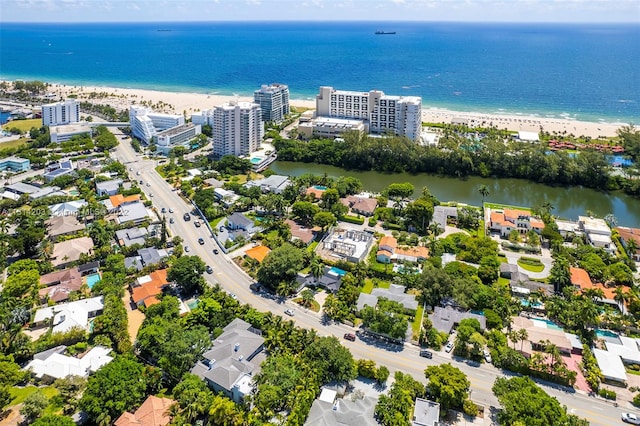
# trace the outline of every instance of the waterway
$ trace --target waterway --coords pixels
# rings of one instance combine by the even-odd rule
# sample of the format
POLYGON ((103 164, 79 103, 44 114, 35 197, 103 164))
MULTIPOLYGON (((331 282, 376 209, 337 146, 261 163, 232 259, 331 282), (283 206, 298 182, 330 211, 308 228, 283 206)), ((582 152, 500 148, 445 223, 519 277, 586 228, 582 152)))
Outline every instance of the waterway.
POLYGON ((547 202, 554 206, 553 214, 563 218, 574 220, 589 211, 600 218, 611 213, 616 217, 620 226, 640 227, 640 199, 629 196, 621 192, 606 193, 583 187, 554 187, 519 179, 506 179, 471 177, 464 179, 423 174, 387 174, 370 171, 353 171, 332 166, 309 163, 277 161, 269 167, 275 172, 282 175, 297 176, 307 173, 321 175, 325 173, 331 177, 350 176, 360 179, 366 191, 379 192, 392 183, 409 182, 417 188, 414 195, 418 196, 425 185, 440 201, 454 201, 474 205, 481 205, 482 198, 478 191, 479 185, 486 185, 490 193, 485 201, 525 207, 539 206, 547 202))

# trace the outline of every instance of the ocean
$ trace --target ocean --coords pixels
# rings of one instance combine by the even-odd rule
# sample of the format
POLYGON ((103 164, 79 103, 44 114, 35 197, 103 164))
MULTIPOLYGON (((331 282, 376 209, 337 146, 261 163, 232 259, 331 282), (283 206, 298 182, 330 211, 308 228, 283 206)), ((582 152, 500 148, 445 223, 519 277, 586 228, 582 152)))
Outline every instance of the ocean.
POLYGON ((0 26, 0 79, 34 79, 76 85, 96 85, 248 96, 262 84, 277 82, 289 85, 292 98, 313 99, 322 85, 348 90, 383 90, 386 94, 421 96, 425 107, 492 113, 510 113, 609 122, 640 122, 640 25, 634 24, 509 24, 372 22, 246 22, 210 23, 32 24, 4 23, 0 26), (375 30, 396 31, 395 35, 375 35, 375 30))

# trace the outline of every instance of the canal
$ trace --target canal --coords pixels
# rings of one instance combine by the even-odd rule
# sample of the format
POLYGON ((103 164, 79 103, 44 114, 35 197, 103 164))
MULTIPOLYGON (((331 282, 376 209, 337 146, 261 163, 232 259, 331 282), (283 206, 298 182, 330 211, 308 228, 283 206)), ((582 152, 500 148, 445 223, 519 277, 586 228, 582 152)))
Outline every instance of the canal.
POLYGON ((547 202, 554 206, 553 214, 563 218, 577 220, 578 216, 590 211, 597 216, 602 217, 611 213, 616 217, 620 226, 640 227, 640 199, 632 197, 621 192, 608 193, 582 187, 554 187, 518 179, 506 179, 471 177, 464 179, 423 174, 414 175, 405 173, 387 174, 370 171, 352 171, 332 166, 309 163, 277 161, 269 167, 278 174, 296 176, 308 173, 319 175, 326 173, 331 177, 350 176, 360 179, 366 191, 379 192, 392 183, 409 182, 415 186, 417 196, 425 185, 440 201, 455 201, 479 206, 483 200, 477 189, 481 185, 487 185, 490 193, 484 201, 527 207, 539 206, 547 202))

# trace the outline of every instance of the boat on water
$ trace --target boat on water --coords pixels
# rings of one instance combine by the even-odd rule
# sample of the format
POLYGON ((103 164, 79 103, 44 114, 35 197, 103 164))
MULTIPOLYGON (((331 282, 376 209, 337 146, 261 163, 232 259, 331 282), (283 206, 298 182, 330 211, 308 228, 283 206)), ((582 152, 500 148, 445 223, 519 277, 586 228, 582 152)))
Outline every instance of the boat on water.
POLYGON ((378 35, 394 35, 397 33, 394 31, 376 31, 375 34, 378 35))

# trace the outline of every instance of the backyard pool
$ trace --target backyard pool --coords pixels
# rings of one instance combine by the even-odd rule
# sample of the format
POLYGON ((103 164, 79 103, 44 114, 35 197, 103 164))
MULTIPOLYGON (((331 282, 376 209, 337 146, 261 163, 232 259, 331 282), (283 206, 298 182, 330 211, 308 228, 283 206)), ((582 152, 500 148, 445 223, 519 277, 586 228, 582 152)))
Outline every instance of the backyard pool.
POLYGON ((346 271, 336 267, 331 267, 329 271, 331 273, 329 274, 337 275, 341 277, 345 275, 346 273, 346 271))
POLYGON ((618 334, 608 330, 599 329, 595 329, 595 332, 596 336, 601 337, 605 337, 618 338, 619 336, 618 334))
POLYGON ((100 274, 98 273, 93 273, 95 274, 88 275, 86 278, 87 284, 90 289, 92 289, 96 283, 98 283, 101 279, 100 274))
POLYGON ((199 300, 197 299, 193 299, 188 301, 187 300, 186 304, 190 310, 196 309, 199 303, 199 300))
POLYGON ((314 185, 313 188, 319 190, 327 190, 327 187, 322 185, 314 185))
POLYGON ((562 327, 559 326, 553 322, 549 320, 545 319, 532 319, 532 320, 536 326, 541 327, 547 327, 545 328, 556 330, 563 331, 562 327))
POLYGON ((536 308, 543 307, 543 304, 540 302, 534 301, 532 302, 526 299, 520 299, 520 302, 522 306, 528 307, 532 307, 536 308))

